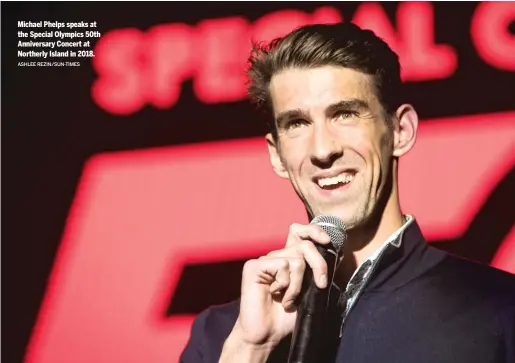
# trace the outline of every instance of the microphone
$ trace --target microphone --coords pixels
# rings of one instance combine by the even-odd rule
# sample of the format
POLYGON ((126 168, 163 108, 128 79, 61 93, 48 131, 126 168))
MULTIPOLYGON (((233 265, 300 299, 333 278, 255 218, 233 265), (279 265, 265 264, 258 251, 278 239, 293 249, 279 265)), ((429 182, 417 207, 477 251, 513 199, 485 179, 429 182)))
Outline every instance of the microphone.
POLYGON ((328 286, 324 289, 318 288, 314 282, 312 269, 307 264, 304 276, 300 303, 297 312, 297 316, 290 347, 288 363, 312 363, 317 362, 317 356, 321 340, 326 330, 326 314, 329 298, 330 287, 332 283, 339 250, 342 248, 347 237, 346 228, 342 221, 338 217, 321 215, 314 218, 311 223, 319 226, 330 236, 331 244, 327 245, 315 245, 318 251, 327 263, 328 271, 328 286))

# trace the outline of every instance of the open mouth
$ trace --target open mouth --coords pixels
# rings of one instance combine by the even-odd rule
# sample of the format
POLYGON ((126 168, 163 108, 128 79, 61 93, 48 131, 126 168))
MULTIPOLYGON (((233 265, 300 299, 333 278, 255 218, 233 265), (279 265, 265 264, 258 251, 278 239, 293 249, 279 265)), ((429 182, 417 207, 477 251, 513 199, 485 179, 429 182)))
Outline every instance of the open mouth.
POLYGON ((315 182, 316 182, 319 187, 324 190, 332 190, 340 188, 349 185, 353 180, 356 174, 356 171, 348 170, 333 177, 322 177, 316 178, 315 182))

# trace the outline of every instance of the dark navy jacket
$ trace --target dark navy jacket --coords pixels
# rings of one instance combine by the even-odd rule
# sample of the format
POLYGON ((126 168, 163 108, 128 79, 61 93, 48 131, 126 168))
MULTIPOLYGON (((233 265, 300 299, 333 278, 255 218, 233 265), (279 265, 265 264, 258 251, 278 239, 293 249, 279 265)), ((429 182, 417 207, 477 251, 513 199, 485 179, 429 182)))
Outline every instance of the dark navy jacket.
MULTIPOLYGON (((452 256, 427 244, 416 221, 404 231, 399 248, 389 248, 378 263, 361 295, 345 320, 340 340, 339 336, 342 314, 335 308, 331 319, 332 323, 324 340, 328 344, 318 362, 357 363, 515 363, 515 276, 486 266, 452 256)), ((189 341, 180 359, 180 363, 218 363, 224 341, 231 331, 238 316, 239 300, 228 304, 209 308, 198 316, 193 325, 189 341)), ((286 363, 289 349, 289 339, 285 339, 267 360, 271 363, 286 363)))

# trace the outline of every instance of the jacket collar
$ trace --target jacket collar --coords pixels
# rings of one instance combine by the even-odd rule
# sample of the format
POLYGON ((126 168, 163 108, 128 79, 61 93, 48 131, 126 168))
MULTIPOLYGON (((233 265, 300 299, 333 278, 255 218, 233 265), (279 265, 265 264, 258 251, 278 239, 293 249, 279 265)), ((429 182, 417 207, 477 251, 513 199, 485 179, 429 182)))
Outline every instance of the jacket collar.
POLYGON ((374 270, 364 291, 390 291, 408 283, 429 270, 444 259, 446 255, 444 252, 428 245, 416 220, 412 220, 398 235, 395 239, 386 245, 384 251, 380 255, 374 270))

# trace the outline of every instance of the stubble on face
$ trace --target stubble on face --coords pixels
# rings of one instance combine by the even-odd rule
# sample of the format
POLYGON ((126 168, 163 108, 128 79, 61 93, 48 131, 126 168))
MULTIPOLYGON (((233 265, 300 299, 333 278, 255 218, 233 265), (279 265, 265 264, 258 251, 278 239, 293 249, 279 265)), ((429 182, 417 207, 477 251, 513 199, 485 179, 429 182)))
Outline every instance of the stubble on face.
POLYGON ((353 70, 339 67, 321 67, 310 69, 288 69, 274 76, 271 83, 270 88, 277 125, 278 137, 278 153, 290 180, 297 194, 302 200, 311 217, 322 214, 338 215, 350 229, 367 222, 372 214, 386 183, 385 179, 389 173, 387 169, 390 165, 388 133, 381 105, 376 95, 372 77, 353 70), (346 170, 350 173, 354 173, 348 187, 329 191, 321 189, 314 179, 318 175, 346 170), (343 103, 344 107, 340 109, 332 107, 343 103))

